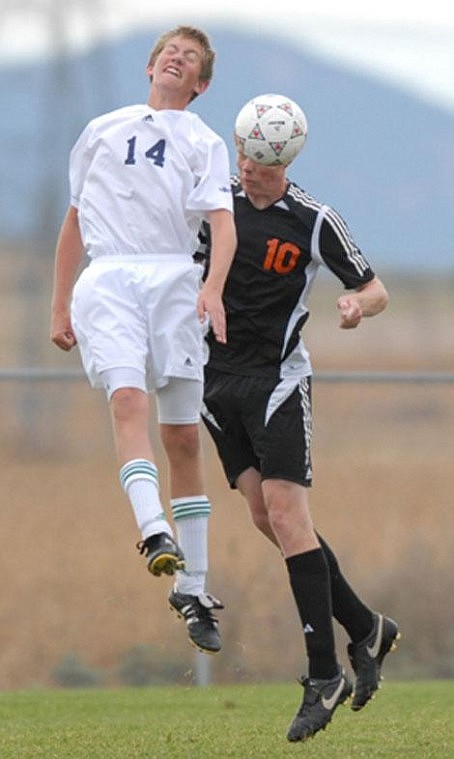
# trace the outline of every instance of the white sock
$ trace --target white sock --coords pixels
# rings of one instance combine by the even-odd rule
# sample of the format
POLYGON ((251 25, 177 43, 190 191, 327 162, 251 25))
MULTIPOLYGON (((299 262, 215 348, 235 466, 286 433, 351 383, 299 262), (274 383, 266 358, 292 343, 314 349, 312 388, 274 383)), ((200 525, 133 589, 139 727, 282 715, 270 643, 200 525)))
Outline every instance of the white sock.
POLYGON ((157 467, 151 462, 144 459, 135 459, 122 466, 119 474, 121 484, 130 501, 141 536, 145 539, 153 534, 165 532, 172 536, 172 530, 165 517, 159 495, 159 481, 157 467))
POLYGON ((177 541, 185 556, 185 569, 176 573, 175 590, 178 592, 197 596, 204 592, 206 576, 208 569, 208 519, 211 509, 210 503, 206 495, 171 499, 171 506, 177 534, 177 541))

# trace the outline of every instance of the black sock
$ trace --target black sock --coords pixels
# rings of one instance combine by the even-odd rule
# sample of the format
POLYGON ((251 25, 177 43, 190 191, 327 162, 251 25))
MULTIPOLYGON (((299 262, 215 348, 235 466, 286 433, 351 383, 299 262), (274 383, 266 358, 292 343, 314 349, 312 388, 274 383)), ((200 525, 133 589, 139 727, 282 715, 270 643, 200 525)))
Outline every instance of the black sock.
POLYGON ((286 562, 292 590, 304 632, 307 656, 309 661, 309 676, 313 678, 330 679, 336 676, 339 670, 336 657, 330 591, 330 582, 328 565, 321 547, 287 558, 286 562))
POLYGON ((332 607, 334 617, 345 629, 353 642, 357 643, 364 639, 371 631, 373 624, 373 613, 361 600, 356 594, 346 580, 341 571, 337 560, 332 550, 323 538, 317 533, 323 551, 328 564, 330 576, 332 607))

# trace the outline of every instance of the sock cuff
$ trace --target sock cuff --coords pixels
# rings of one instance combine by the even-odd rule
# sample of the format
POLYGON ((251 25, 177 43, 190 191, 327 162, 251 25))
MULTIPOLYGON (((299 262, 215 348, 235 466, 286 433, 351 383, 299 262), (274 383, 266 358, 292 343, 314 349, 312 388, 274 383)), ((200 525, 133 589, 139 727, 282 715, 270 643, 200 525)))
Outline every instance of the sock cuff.
POLYGON ((288 570, 290 574, 296 573, 315 574, 319 573, 321 571, 325 572, 328 565, 324 554, 322 548, 317 548, 305 552, 288 557, 285 559, 288 570))
POLYGON ((157 467, 151 462, 145 459, 135 459, 128 462, 122 466, 119 473, 119 477, 122 488, 126 491, 132 483, 138 480, 147 480, 153 482, 158 488, 159 482, 159 477, 157 467))
POLYGON ((211 505, 207 495, 199 495, 197 496, 190 496, 171 499, 170 503, 174 520, 184 519, 198 517, 208 517, 211 512, 211 505))

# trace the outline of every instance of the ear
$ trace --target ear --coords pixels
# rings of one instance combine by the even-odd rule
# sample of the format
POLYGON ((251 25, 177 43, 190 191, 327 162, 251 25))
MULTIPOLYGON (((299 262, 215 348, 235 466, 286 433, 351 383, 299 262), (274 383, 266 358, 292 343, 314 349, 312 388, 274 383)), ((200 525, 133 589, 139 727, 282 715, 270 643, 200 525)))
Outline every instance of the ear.
POLYGON ((146 74, 148 78, 153 75, 154 66, 153 65, 149 63, 146 68, 145 71, 146 74))
POLYGON ((196 94, 199 95, 206 91, 209 85, 209 81, 203 81, 199 80, 199 82, 195 85, 193 89, 196 94))

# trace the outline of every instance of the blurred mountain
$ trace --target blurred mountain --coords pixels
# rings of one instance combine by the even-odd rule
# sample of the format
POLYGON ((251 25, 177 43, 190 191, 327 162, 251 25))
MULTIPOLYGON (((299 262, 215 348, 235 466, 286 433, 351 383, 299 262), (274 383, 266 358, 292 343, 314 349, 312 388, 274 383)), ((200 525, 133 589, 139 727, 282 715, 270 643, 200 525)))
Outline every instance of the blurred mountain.
MULTIPOLYGON (((191 105, 228 143, 234 169, 232 127, 236 113, 247 99, 264 92, 281 92, 296 100, 304 108, 310 125, 306 147, 289 170, 289 176, 316 197, 335 207, 346 219, 357 242, 379 271, 442 273, 454 270, 454 242, 450 227, 454 209, 454 113, 440 109, 366 74, 337 66, 290 43, 219 28, 209 32, 217 52, 215 78, 209 90, 191 105)), ((0 141, 3 153, 0 193, 0 240, 30 244, 53 244, 68 201, 67 164, 69 149, 85 124, 93 116, 126 104, 146 101, 148 84, 144 71, 150 48, 160 30, 148 29, 142 33, 98 45, 86 53, 5 66, 0 69, 0 141)))

